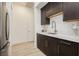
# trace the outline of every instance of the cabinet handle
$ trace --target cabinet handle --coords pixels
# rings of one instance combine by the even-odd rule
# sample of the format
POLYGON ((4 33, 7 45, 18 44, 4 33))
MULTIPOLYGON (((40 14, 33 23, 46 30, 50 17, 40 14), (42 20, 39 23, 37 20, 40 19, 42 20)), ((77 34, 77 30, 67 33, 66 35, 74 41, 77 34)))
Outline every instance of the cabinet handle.
POLYGON ((63 41, 61 41, 59 42, 67 45, 71 45, 71 43, 63 41))
POLYGON ((46 49, 48 46, 48 42, 49 41, 45 40, 45 45, 46 49))

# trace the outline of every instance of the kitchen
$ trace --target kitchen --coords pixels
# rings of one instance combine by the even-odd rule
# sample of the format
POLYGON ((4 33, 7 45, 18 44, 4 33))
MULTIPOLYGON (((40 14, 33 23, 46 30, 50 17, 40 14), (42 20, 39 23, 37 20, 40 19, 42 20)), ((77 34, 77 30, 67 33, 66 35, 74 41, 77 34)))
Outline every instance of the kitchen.
POLYGON ((50 2, 48 3, 41 8, 41 14, 39 12, 40 16, 37 17, 40 17, 41 16, 41 21, 39 18, 38 22, 41 22, 38 24, 37 35, 37 47, 44 53, 48 56, 75 56, 79 55, 79 51, 77 50, 79 50, 79 46, 78 46, 79 44, 78 45, 79 40, 79 28, 78 13, 78 8, 79 10, 78 5, 79 3, 77 2, 50 2))
MULTIPOLYGON (((9 34, 5 34, 10 36, 8 38, 9 46, 8 50, 7 50, 9 54, 8 56, 78 56, 79 54, 79 12, 78 14, 79 10, 79 6, 78 8, 79 2, 32 2, 28 3, 30 2, 24 3, 26 2, 22 3, 24 2, 13 3, 7 2, 9 3, 6 3, 10 19, 9 22, 10 22, 9 27, 9 34)), ((2 49, 0 44, 0 55, 6 55, 2 53, 4 52, 1 52, 1 48, 2 50, 3 48, 2 49)), ((0 38, 0 43, 2 42, 0 38)), ((3 33, 1 32, 0 32, 1 35, 3 33)), ((1 6, 0 6, 0 7, 4 8, 1 6)), ((1 19, 1 15, 0 17, 1 19)), ((2 31, 1 29, 0 31, 2 31)))

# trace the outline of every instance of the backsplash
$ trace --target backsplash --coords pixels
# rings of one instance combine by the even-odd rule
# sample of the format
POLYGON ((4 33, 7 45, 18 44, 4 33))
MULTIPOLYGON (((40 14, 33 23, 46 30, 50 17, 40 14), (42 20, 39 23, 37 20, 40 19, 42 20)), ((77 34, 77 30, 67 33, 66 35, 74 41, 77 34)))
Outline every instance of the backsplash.
POLYGON ((63 14, 62 14, 60 15, 59 15, 55 17, 50 18, 50 25, 52 25, 52 21, 55 21, 56 23, 57 34, 58 33, 68 35, 73 36, 77 36, 78 38, 79 34, 79 28, 78 24, 79 26, 79 21, 75 22, 63 22, 63 14))

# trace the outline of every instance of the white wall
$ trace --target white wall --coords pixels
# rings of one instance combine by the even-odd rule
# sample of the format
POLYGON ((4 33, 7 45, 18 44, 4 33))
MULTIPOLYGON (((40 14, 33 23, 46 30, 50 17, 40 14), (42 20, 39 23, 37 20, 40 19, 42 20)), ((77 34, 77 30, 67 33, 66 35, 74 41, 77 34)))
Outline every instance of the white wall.
POLYGON ((40 31, 41 27, 41 10, 39 10, 49 2, 36 2, 34 8, 34 14, 35 18, 34 16, 35 22, 35 32, 36 32, 40 31))
MULTIPOLYGON (((30 8, 25 6, 21 6, 21 5, 13 4, 13 19, 12 21, 11 24, 13 24, 11 25, 11 38, 10 39, 11 39, 11 44, 18 44, 18 43, 26 42, 29 41, 28 39, 28 31, 27 30, 29 28, 30 25, 28 25, 30 20, 31 21, 31 24, 32 26, 31 26, 31 29, 33 34, 34 33, 34 27, 33 27, 33 23, 34 23, 34 12, 33 12, 33 8, 30 8)), ((31 39, 30 41, 34 39, 31 39)), ((32 35, 34 35, 32 34, 32 35)))
POLYGON ((36 48, 37 46, 37 35, 38 29, 39 31, 41 27, 40 24, 41 24, 40 19, 41 19, 40 14, 40 9, 39 9, 35 7, 34 8, 34 13, 35 25, 35 41, 34 39, 35 43, 34 42, 36 48))
POLYGON ((46 4, 48 3, 46 2, 35 2, 34 9, 34 13, 35 25, 35 46, 37 46, 37 32, 40 31, 41 27, 41 12, 40 8, 41 8, 46 4))

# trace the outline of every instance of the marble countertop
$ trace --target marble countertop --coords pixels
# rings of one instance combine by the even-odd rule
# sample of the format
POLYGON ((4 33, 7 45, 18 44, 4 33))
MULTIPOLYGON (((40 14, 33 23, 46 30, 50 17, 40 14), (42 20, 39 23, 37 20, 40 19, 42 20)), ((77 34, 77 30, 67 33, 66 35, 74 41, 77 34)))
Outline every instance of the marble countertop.
POLYGON ((45 32, 37 32, 37 33, 48 36, 58 38, 65 40, 71 41, 79 43, 79 37, 72 36, 61 34, 52 34, 45 32))

